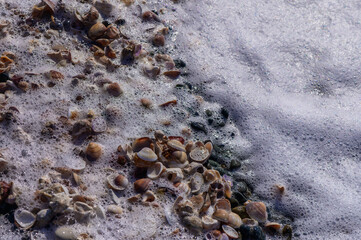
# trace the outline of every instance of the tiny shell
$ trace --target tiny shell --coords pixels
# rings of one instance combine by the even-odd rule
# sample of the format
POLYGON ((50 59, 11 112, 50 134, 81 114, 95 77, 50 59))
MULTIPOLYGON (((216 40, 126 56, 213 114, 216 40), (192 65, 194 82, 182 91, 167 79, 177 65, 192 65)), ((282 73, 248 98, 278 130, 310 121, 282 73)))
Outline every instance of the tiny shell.
POLYGON ((160 47, 165 45, 165 37, 161 34, 156 34, 153 38, 152 42, 154 46, 160 47))
POLYGON ((145 202, 152 202, 156 200, 156 196, 155 195, 152 191, 148 190, 144 193, 142 201, 145 202))
POLYGON ((242 224, 243 223, 241 218, 238 214, 231 212, 230 211, 228 219, 228 223, 231 227, 235 228, 239 228, 242 224))
POLYGON ((207 169, 209 170, 205 170, 203 174, 204 178, 207 182, 211 182, 221 179, 221 176, 217 170, 207 169))
POLYGON ((208 150, 203 146, 199 146, 195 148, 189 153, 189 156, 191 160, 196 162, 203 163, 208 160, 208 159, 210 156, 210 154, 208 150))
POLYGON ((26 210, 22 209, 17 209, 14 214, 14 218, 16 223, 20 228, 24 229, 28 229, 32 227, 35 223, 36 219, 36 216, 30 212, 26 210))
POLYGON ((142 105, 143 106, 147 108, 151 108, 152 104, 152 101, 146 98, 142 98, 141 100, 140 98, 140 101, 142 105))
POLYGON ((199 195, 195 195, 193 196, 189 199, 192 203, 195 209, 198 211, 201 209, 204 204, 204 199, 202 194, 197 194, 199 195))
POLYGON ((273 229, 273 230, 278 232, 280 230, 281 226, 281 224, 274 222, 269 222, 265 224, 265 227, 269 229, 273 229))
POLYGON ((167 71, 163 73, 164 75, 172 79, 177 79, 180 75, 181 72, 178 70, 169 70, 171 71, 167 71))
POLYGON ((121 89, 119 84, 115 82, 114 82, 110 84, 107 84, 106 89, 109 94, 115 97, 119 97, 123 92, 123 90, 121 89))
POLYGON ((121 207, 117 205, 109 205, 107 208, 107 212, 115 214, 122 214, 123 211, 121 207))
POLYGON ((208 230, 210 230, 219 229, 220 225, 220 222, 217 220, 210 217, 206 215, 202 217, 202 221, 203 229, 208 230))
POLYGON ((173 159, 178 162, 181 163, 185 163, 187 160, 187 154, 185 152, 181 151, 174 151, 172 154, 172 159, 173 159))
POLYGON ((235 229, 230 226, 226 225, 222 225, 222 229, 227 236, 231 238, 236 239, 240 236, 239 235, 235 229))
POLYGON ((266 205, 262 202, 251 202, 246 205, 246 210, 248 215, 252 218, 259 222, 266 222, 268 217, 268 215, 266 209, 266 205))
POLYGON ((190 181, 190 185, 192 193, 198 193, 200 190, 204 183, 203 175, 202 174, 197 172, 197 173, 194 174, 190 181))
POLYGON ((209 152, 210 154, 212 152, 213 148, 213 146, 211 142, 208 142, 204 145, 205 147, 209 152))
MULTIPOLYGON (((199 173, 203 173, 205 168, 204 167, 202 164, 195 162, 191 162, 193 163, 190 163, 187 167, 183 169, 187 174, 192 175, 197 172, 199 173)), ((206 176, 204 175, 203 175, 204 177, 206 176)))
POLYGON ((153 142, 149 137, 142 137, 144 138, 139 138, 135 140, 132 144, 132 148, 134 152, 138 152, 144 148, 147 147, 149 148, 150 146, 153 142))
POLYGON ((73 230, 73 229, 68 226, 61 226, 56 229, 55 234, 57 237, 63 240, 76 240, 76 236, 73 230))
POLYGON ((147 11, 142 14, 142 19, 145 21, 150 21, 154 20, 156 21, 160 21, 160 20, 156 14, 151 11, 147 11))
POLYGON ((223 209, 218 209, 213 213, 212 218, 213 218, 222 222, 226 223, 228 222, 229 212, 223 209))
POLYGON ((158 158, 158 157, 153 151, 153 150, 147 147, 143 148, 142 150, 137 153, 137 156, 141 159, 145 161, 153 162, 157 160, 158 158))
POLYGON ((114 26, 113 25, 109 25, 106 29, 105 33, 104 34, 105 37, 111 39, 116 39, 120 37, 120 33, 118 29, 114 26))
POLYGON ((176 140, 172 139, 174 140, 169 140, 167 143, 167 144, 170 148, 175 150, 184 152, 186 151, 184 146, 180 141, 176 140))
POLYGON ((49 209, 42 209, 37 213, 36 220, 36 226, 40 228, 44 227, 49 224, 53 216, 53 212, 49 209))
POLYGON ((146 65, 143 69, 144 72, 147 76, 151 78, 155 78, 159 75, 160 71, 160 68, 158 66, 146 65))
POLYGON ((151 179, 156 179, 160 177, 161 175, 165 170, 165 169, 164 165, 160 162, 156 162, 154 165, 150 166, 147 170, 147 177, 151 179))
POLYGON ((127 187, 128 183, 128 179, 124 176, 120 174, 119 175, 115 174, 113 174, 109 176, 108 175, 107 180, 109 187, 115 190, 119 190, 119 191, 123 190, 127 187))
POLYGON ((90 142, 87 147, 85 152, 88 159, 88 160, 93 161, 97 160, 102 154, 102 147, 98 144, 94 142, 90 142))
POLYGON ((150 180, 152 179, 147 178, 143 178, 141 179, 140 179, 134 182, 134 188, 136 192, 142 193, 147 191, 152 181, 150 180))

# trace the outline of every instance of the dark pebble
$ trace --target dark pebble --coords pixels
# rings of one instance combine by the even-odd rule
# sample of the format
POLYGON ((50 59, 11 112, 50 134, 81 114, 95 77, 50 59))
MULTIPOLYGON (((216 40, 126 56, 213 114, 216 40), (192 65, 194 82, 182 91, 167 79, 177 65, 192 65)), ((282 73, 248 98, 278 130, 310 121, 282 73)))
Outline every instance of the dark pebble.
POLYGON ((208 160, 208 165, 209 163, 210 168, 214 168, 221 167, 221 165, 215 161, 211 160, 208 160))
POLYGON ((182 60, 181 59, 178 59, 174 60, 174 61, 176 68, 182 68, 186 67, 186 63, 182 60))
POLYGON ((244 206, 236 206, 238 207, 234 207, 232 208, 232 212, 233 212, 239 215, 242 219, 245 218, 250 218, 246 211, 246 207, 244 206))
POLYGON ((62 30, 63 24, 58 20, 53 20, 55 21, 50 23, 50 28, 56 30, 62 30))
POLYGON ((5 73, 1 73, 0 76, 0 82, 7 82, 5 81, 10 80, 9 74, 4 72, 5 73))
POLYGON ((115 24, 120 25, 125 25, 126 21, 125 19, 119 19, 115 21, 115 24))
POLYGON ((240 231, 242 236, 242 240, 266 240, 265 235, 262 230, 260 226, 254 226, 242 225, 241 227, 240 225, 239 231, 240 231))
POLYGON ((229 198, 231 199, 229 200, 231 204, 231 207, 234 208, 238 206, 239 206, 239 204, 238 200, 232 197, 233 198, 229 198))
POLYGON ((228 173, 224 168, 220 167, 216 167, 216 168, 213 169, 216 170, 221 174, 219 175, 223 175, 222 176, 228 173))
POLYGON ((237 168, 241 167, 241 162, 237 160, 231 160, 230 166, 230 170, 239 169, 237 168))
POLYGON ((213 112, 211 110, 207 109, 205 112, 208 117, 212 116, 213 112))
POLYGON ((234 196, 240 204, 244 204, 248 199, 245 194, 238 192, 234 192, 233 194, 234 196))
POLYGON ((65 20, 63 23, 63 27, 65 31, 70 31, 71 29, 71 21, 69 20, 65 20))
POLYGON ((227 111, 226 109, 222 107, 221 110, 221 115, 226 119, 228 119, 229 115, 228 109, 227 111))
POLYGON ((190 127, 196 131, 200 131, 205 133, 206 135, 208 131, 207 131, 206 127, 203 123, 197 122, 191 122, 190 126, 192 126, 190 127))
POLYGON ((242 181, 238 182, 236 182, 234 186, 234 188, 235 190, 240 192, 242 193, 246 193, 248 188, 246 183, 242 181))
POLYGON ((134 58, 133 53, 134 53, 134 49, 133 49, 129 47, 122 49, 121 57, 121 61, 122 65, 130 65, 134 62, 134 58))
POLYGON ((101 23, 107 27, 111 24, 107 21, 104 21, 101 23))

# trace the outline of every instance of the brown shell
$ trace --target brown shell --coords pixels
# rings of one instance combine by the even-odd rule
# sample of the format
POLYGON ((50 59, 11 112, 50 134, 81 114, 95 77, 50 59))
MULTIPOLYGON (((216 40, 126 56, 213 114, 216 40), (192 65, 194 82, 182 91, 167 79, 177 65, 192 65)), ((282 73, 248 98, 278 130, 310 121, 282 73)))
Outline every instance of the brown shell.
POLYGON ((123 90, 121 89, 119 84, 115 82, 112 83, 107 85, 106 89, 109 94, 115 97, 119 97, 123 92, 123 90))
POLYGON ((98 144, 94 142, 90 142, 87 147, 85 152, 88 160, 93 161, 97 160, 102 154, 102 147, 98 144))
POLYGON ((134 187, 135 191, 139 193, 143 193, 147 191, 152 181, 150 180, 152 179, 147 178, 144 178, 140 179, 134 182, 134 187))
POLYGON ((246 211, 249 216, 259 222, 266 222, 268 217, 268 215, 266 209, 266 205, 262 202, 251 202, 246 205, 246 211))
POLYGON ((221 209, 228 211, 226 212, 231 212, 231 205, 229 200, 227 199, 219 199, 216 204, 215 207, 216 210, 221 209))
POLYGON ((156 34, 153 39, 152 41, 154 46, 161 47, 159 46, 164 46, 165 44, 165 37, 161 34, 156 34))
POLYGON ((134 141, 132 145, 132 148, 134 152, 138 152, 142 150, 145 147, 152 148, 150 147, 153 142, 149 137, 141 137, 143 138, 139 138, 134 141))
POLYGON ((230 211, 228 218, 228 223, 231 227, 235 228, 239 228, 243 223, 241 218, 238 214, 231 212, 230 211))
POLYGON ((88 35, 90 39, 95 40, 103 36, 103 35, 107 29, 107 27, 103 24, 99 22, 98 22, 91 27, 88 32, 88 35))
POLYGON ((229 212, 223 209, 218 209, 213 213, 212 218, 213 218, 222 222, 227 223, 228 223, 229 212))
POLYGON ((176 79, 180 76, 181 72, 178 70, 169 70, 171 71, 167 71, 163 73, 164 75, 172 79, 176 79))

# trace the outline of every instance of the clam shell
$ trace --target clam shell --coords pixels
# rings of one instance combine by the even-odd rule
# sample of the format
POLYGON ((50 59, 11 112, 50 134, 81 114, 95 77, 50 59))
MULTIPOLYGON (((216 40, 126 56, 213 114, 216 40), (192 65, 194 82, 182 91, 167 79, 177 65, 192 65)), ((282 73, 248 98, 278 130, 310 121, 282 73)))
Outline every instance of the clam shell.
POLYGON ((85 169, 86 166, 86 162, 84 160, 77 158, 75 159, 67 159, 63 160, 65 161, 64 163, 67 168, 77 171, 81 171, 85 169))
POLYGON ((189 195, 191 191, 191 190, 188 184, 183 182, 181 182, 177 187, 176 191, 182 196, 186 196, 185 197, 189 195))
POLYGON ((52 210, 48 209, 43 209, 39 211, 36 216, 36 226, 40 228, 44 227, 49 224, 54 215, 53 214, 52 210))
POLYGON ((207 182, 213 182, 217 180, 221 179, 221 176, 217 170, 209 169, 207 170, 205 170, 203 174, 204 178, 207 182))
POLYGON ((142 137, 144 138, 139 138, 135 140, 132 144, 132 148, 134 152, 138 152, 142 150, 142 149, 146 147, 150 148, 150 147, 153 142, 149 137, 142 137))
POLYGON ((93 207, 94 210, 98 218, 105 219, 106 217, 105 210, 101 205, 97 205, 93 207))
POLYGON ((192 175, 197 172, 200 173, 204 173, 205 168, 204 167, 202 164, 195 162, 191 162, 187 167, 183 169, 185 173, 190 174, 188 175, 192 175))
POLYGON ((250 226, 258 226, 258 222, 256 220, 248 218, 243 218, 245 219, 242 219, 243 224, 250 226))
POLYGON ((210 154, 208 150, 203 146, 199 146, 195 148, 189 153, 189 158, 193 161, 201 163, 203 163, 208 160, 208 159, 210 156, 210 154))
POLYGON ((174 160, 170 160, 172 161, 168 161, 166 165, 168 166, 166 167, 173 168, 178 168, 182 169, 188 166, 189 164, 189 162, 187 161, 184 163, 180 163, 174 160))
POLYGON ((181 181, 184 177, 182 170, 179 168, 168 168, 163 174, 168 180, 174 183, 177 182, 181 181))
POLYGON ((134 182, 134 188, 136 192, 142 193, 147 191, 152 181, 150 180, 152 179, 147 178, 143 178, 141 179, 140 179, 134 182))
POLYGON ((120 191, 125 189, 127 186, 129 182, 127 178, 124 176, 120 174, 112 174, 107 177, 107 181, 108 185, 111 189, 120 191))
POLYGON ((269 222, 265 224, 265 227, 269 229, 273 229, 273 230, 278 232, 280 230, 281 226, 281 224, 274 222, 269 222))
POLYGON ((144 147, 143 149, 136 154, 139 158, 145 161, 151 162, 155 162, 158 158, 159 157, 155 154, 153 150, 147 147, 144 147))
POLYGON ((90 142, 87 147, 85 152, 88 159, 88 160, 93 161, 97 160, 102 154, 102 147, 98 144, 94 142, 90 142))
POLYGON ((174 150, 179 151, 185 152, 186 151, 184 146, 180 141, 173 139, 174 140, 169 140, 167 143, 167 144, 170 148, 174 150))
POLYGON ((152 191, 148 190, 144 193, 143 197, 142 202, 152 202, 156 200, 156 196, 155 195, 152 191))
POLYGON ((210 154, 212 152, 213 148, 213 146, 211 142, 207 142, 204 146, 209 152, 210 154))
POLYGON ((198 193, 203 185, 204 183, 203 175, 202 174, 197 172, 198 173, 195 173, 193 177, 192 177, 190 182, 191 192, 194 193, 198 193))
POLYGON ((178 162, 180 163, 184 163, 187 162, 187 154, 183 151, 174 151, 172 154, 172 159, 173 159, 178 162))
POLYGON ((76 240, 76 236, 72 228, 68 226, 60 226, 62 227, 58 227, 55 231, 55 235, 60 239, 65 240, 76 240))
POLYGON ((206 215, 202 217, 202 223, 203 229, 208 230, 210 230, 219 229, 220 225, 220 222, 217 220, 210 217, 206 215))
POLYGON ((202 194, 197 194, 199 195, 195 195, 193 196, 189 199, 192 203, 195 209, 198 211, 201 209, 204 204, 204 199, 202 194))
POLYGON ((165 170, 165 169, 164 165, 160 162, 157 162, 151 166, 147 169, 147 177, 154 180, 155 179, 159 178, 161 175, 165 170))
POLYGON ((268 215, 266 209, 266 205, 262 202, 251 202, 246 205, 246 211, 249 216, 259 222, 266 222, 268 217, 268 215))
POLYGON ((229 237, 235 239, 236 239, 240 236, 239 235, 235 229, 230 226, 226 225, 222 225, 222 229, 225 234, 229 237))
POLYGON ((22 209, 17 209, 14 214, 14 219, 19 228, 25 229, 29 229, 30 228, 34 225, 36 220, 36 216, 30 212, 26 210, 22 209))
POLYGON ((215 205, 215 209, 217 210, 220 209, 226 210, 227 212, 231 212, 231 205, 229 200, 227 199, 219 199, 215 205))
POLYGON ((223 209, 218 209, 213 213, 212 218, 222 222, 226 223, 228 222, 229 212, 223 209))
POLYGON ((163 131, 159 130, 156 130, 154 134, 156 140, 162 142, 166 140, 167 139, 163 131))
POLYGON ((238 214, 231 212, 229 214, 228 221, 228 225, 229 225, 234 228, 239 228, 242 224, 243 223, 241 218, 238 214))
POLYGON ((117 205, 109 205, 107 208, 107 212, 115 214, 122 214, 123 211, 121 207, 117 205))
POLYGON ((98 22, 91 27, 88 32, 88 35, 90 39, 95 40, 103 36, 103 35, 107 29, 107 27, 103 24, 100 22, 98 22))

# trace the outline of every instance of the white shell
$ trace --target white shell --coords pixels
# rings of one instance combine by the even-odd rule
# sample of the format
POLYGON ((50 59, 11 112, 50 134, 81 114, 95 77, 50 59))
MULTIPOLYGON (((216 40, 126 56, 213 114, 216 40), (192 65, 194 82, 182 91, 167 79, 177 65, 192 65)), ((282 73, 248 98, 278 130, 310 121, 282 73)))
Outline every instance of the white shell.
POLYGON ((206 215, 202 217, 202 221, 203 229, 208 230, 219 229, 220 225, 220 222, 217 220, 210 217, 206 215))
POLYGON ((186 151, 184 146, 180 141, 176 140, 172 139, 174 140, 169 140, 167 143, 167 145, 171 148, 175 150, 184 152, 186 151))
POLYGON ((121 214, 123 211, 121 207, 117 205, 109 205, 107 208, 107 212, 115 214, 121 214))
POLYGON ((155 195, 152 191, 148 190, 144 193, 142 201, 145 202, 152 202, 156 200, 156 196, 155 195))
POLYGON ((182 170, 179 168, 168 168, 163 174, 168 180, 174 183, 177 182, 181 181, 184 177, 182 170))
POLYGON ((147 177, 153 180, 159 178, 161 174, 162 174, 165 169, 164 165, 160 162, 156 162, 154 165, 150 166, 147 170, 147 177))
POLYGON ((26 210, 22 209, 17 209, 14 214, 14 217, 15 221, 20 228, 24 229, 28 229, 32 227, 35 223, 36 219, 36 216, 30 212, 26 210))
POLYGON ((195 162, 191 162, 187 167, 183 169, 187 174, 191 175, 197 172, 202 173, 203 173, 205 169, 203 165, 199 163, 195 162))
POLYGON ((203 146, 196 146, 189 154, 189 158, 193 161, 201 163, 204 163, 210 156, 210 154, 208 150, 203 146))
POLYGON ((84 170, 86 166, 86 162, 84 160, 77 158, 73 158, 75 159, 68 159, 64 160, 64 162, 65 166, 71 169, 76 171, 80 171, 84 170))
POLYGON ((184 163, 187 162, 187 154, 183 151, 174 151, 172 154, 172 159, 180 163, 184 163))
POLYGON ((203 176, 202 174, 197 172, 198 173, 195 173, 193 177, 192 177, 190 182, 191 192, 194 193, 198 193, 203 185, 204 185, 204 181, 203 176))
POLYGON ((67 226, 61 226, 56 229, 55 234, 59 239, 66 240, 76 240, 76 236, 72 228, 71 228, 67 226))
POLYGON ((239 236, 236 230, 230 226, 226 225, 222 225, 222 229, 227 236, 231 238, 237 239, 239 236))
POLYGON ((241 218, 238 214, 231 212, 230 211, 228 218, 228 225, 229 225, 234 228, 239 228, 243 223, 241 218))
POLYGON ((169 161, 166 163, 167 167, 172 168, 180 168, 182 169, 188 166, 189 164, 189 162, 187 161, 183 163, 180 163, 176 161, 172 160, 170 161, 169 161))
POLYGON ((95 205, 97 206, 93 206, 95 207, 93 208, 98 218, 105 219, 106 217, 105 213, 105 209, 100 205, 95 205))
POLYGON ((153 151, 153 150, 147 147, 144 147, 142 150, 137 153, 137 156, 141 159, 145 161, 152 162, 157 161, 158 157, 153 151))

